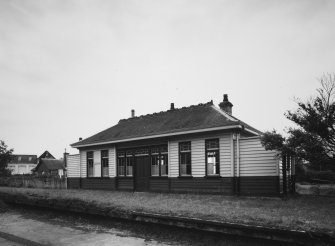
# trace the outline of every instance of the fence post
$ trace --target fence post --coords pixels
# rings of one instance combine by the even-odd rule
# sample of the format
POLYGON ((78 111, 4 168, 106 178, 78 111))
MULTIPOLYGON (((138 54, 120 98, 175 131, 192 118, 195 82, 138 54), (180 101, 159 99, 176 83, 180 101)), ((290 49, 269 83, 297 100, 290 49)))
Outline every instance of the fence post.
POLYGON ((291 187, 293 195, 296 192, 295 187, 295 180, 296 182, 295 177, 296 179, 295 175, 295 171, 296 159, 295 157, 292 157, 291 168, 291 173, 292 187, 291 187))
POLYGON ((287 195, 287 183, 286 168, 286 155, 282 155, 282 164, 283 180, 283 195, 287 195))
POLYGON ((291 193, 292 190, 290 189, 292 188, 291 181, 292 183, 291 176, 291 162, 292 158, 291 156, 287 156, 286 159, 286 165, 287 181, 287 192, 290 193, 291 193))

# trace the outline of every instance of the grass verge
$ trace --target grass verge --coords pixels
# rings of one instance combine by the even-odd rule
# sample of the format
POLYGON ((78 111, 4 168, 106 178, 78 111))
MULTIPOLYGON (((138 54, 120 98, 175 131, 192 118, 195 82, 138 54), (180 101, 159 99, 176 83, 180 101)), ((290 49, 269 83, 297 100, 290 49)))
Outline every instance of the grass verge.
POLYGON ((89 190, 61 190, 0 187, 0 192, 30 196, 36 196, 48 199, 76 199, 104 207, 119 208, 132 211, 154 213, 173 216, 179 216, 218 221, 275 227, 298 230, 317 231, 331 233, 335 233, 335 197, 319 197, 297 196, 284 200, 278 198, 246 197, 236 197, 232 196, 185 194, 138 193, 115 191, 89 190))

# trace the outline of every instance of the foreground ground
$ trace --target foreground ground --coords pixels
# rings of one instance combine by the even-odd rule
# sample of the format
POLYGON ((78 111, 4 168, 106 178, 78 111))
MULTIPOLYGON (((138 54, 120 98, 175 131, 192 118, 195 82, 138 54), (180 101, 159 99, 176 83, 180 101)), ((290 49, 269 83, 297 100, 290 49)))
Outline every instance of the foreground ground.
POLYGON ((132 211, 156 213, 167 215, 188 217, 254 225, 258 225, 303 230, 321 231, 335 233, 335 197, 316 197, 298 196, 283 200, 279 198, 241 197, 210 195, 180 194, 169 194, 110 191, 90 190, 54 190, 4 187, 0 187, 0 192, 43 197, 49 199, 78 199, 87 202, 91 202, 99 206, 103 206, 114 207, 132 211))
POLYGON ((0 214, 0 245, 29 245, 36 246, 38 245, 26 243, 21 238, 44 245, 70 246, 85 245, 100 245, 98 246, 109 245, 135 246, 142 245, 154 246, 175 245, 190 245, 194 246, 211 245, 238 246, 281 245, 272 241, 254 240, 247 238, 228 236, 220 234, 210 233, 165 226, 138 223, 131 221, 114 220, 109 218, 104 219, 96 216, 88 216, 81 214, 63 212, 52 210, 19 206, 10 206, 8 211, 0 214), (9 234, 17 237, 14 244, 8 240, 1 238, 1 232, 9 234))

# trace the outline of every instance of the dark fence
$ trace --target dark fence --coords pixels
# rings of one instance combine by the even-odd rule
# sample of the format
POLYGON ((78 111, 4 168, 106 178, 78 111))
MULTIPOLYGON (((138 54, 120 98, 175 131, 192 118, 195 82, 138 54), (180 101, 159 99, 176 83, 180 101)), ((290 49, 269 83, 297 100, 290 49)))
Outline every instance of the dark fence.
POLYGON ((67 189, 67 184, 65 176, 61 178, 56 176, 56 177, 51 176, 49 177, 40 177, 29 175, 14 175, 16 176, 5 177, 1 177, 0 180, 0 186, 18 187, 37 188, 61 189, 67 189))
POLYGON ((284 196, 288 193, 295 193, 295 164, 296 160, 293 156, 283 155, 281 159, 280 166, 280 191, 284 196))

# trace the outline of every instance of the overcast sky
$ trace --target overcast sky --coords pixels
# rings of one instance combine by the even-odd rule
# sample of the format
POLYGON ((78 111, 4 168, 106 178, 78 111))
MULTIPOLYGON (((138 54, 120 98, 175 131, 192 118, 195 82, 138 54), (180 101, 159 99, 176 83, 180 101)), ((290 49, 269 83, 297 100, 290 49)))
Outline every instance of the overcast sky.
POLYGON ((243 1, 149 0, 76 0, 51 1, 41 0, 28 1, 0 0, 0 76, 1 86, 0 137, 17 154, 39 154, 48 149, 55 157, 61 157, 65 147, 71 153, 77 153, 68 146, 80 137, 86 138, 117 123, 119 119, 128 118, 132 108, 139 115, 168 110, 172 101, 177 108, 212 101, 217 105, 222 101, 223 94, 227 93, 233 105, 233 115, 263 131, 275 128, 281 132, 291 124, 283 115, 286 110, 296 108, 294 97, 305 99, 314 94, 319 85, 317 79, 324 73, 335 71, 335 1, 308 0, 292 1, 247 0, 243 1))

